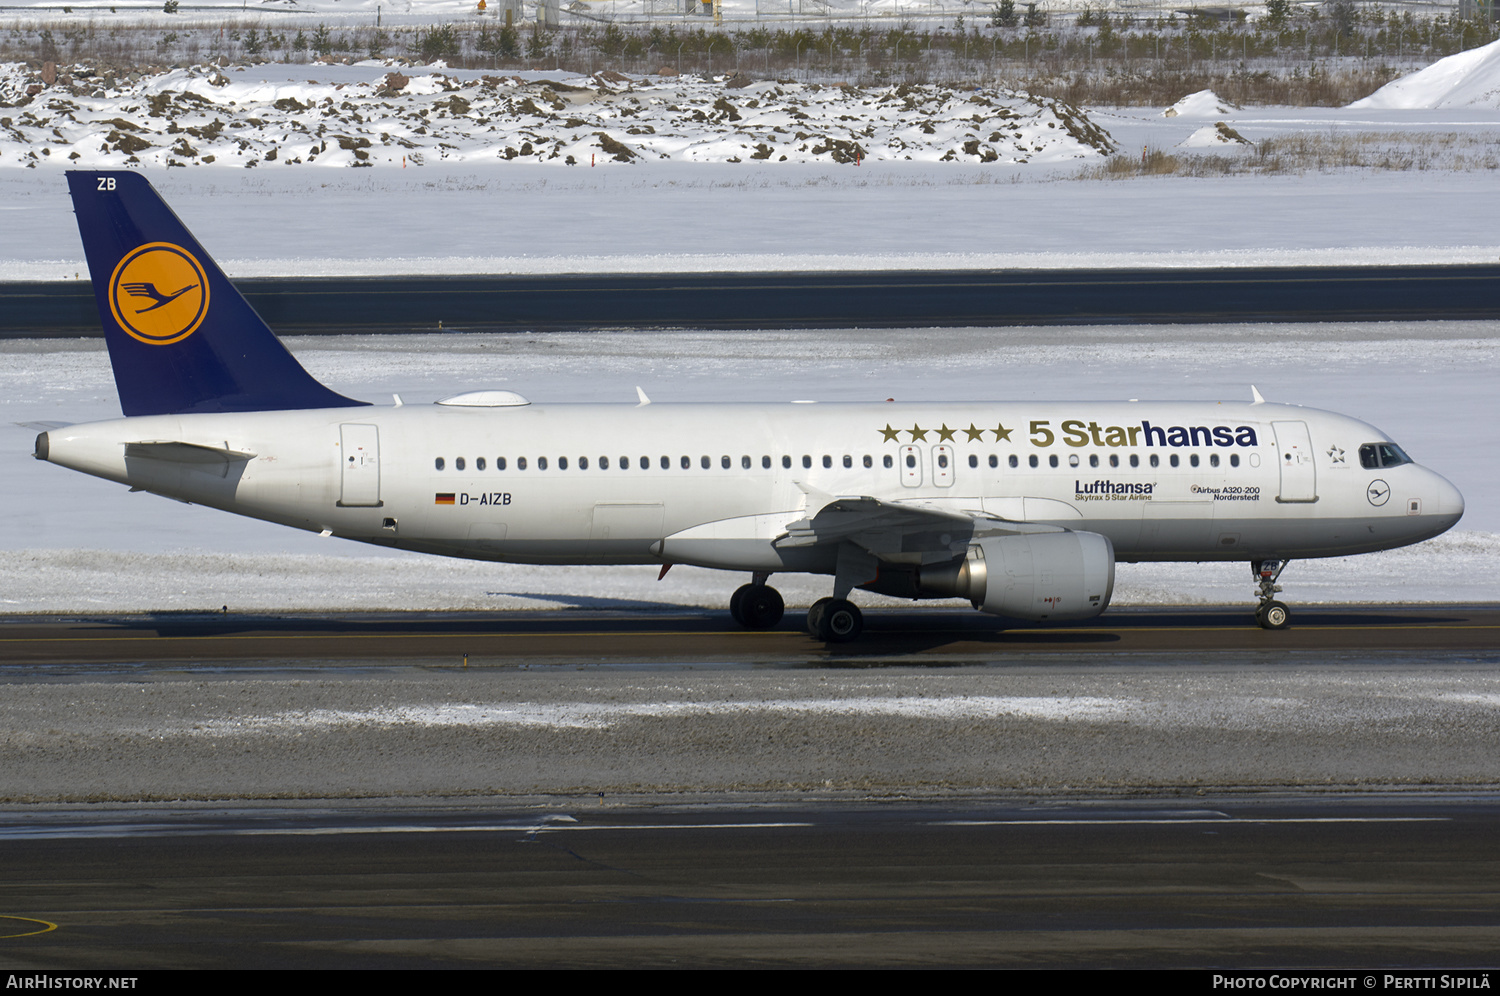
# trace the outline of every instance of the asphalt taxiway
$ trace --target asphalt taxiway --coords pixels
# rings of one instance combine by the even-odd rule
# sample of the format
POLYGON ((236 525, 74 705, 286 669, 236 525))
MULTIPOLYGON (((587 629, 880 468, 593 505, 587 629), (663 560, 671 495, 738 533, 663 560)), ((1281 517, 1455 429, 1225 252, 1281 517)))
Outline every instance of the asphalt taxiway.
POLYGON ((864 636, 853 644, 823 644, 801 630, 802 612, 792 608, 777 628, 759 632, 739 630, 724 612, 668 609, 658 612, 576 610, 560 611, 303 614, 173 613, 121 615, 9 617, 0 622, 0 666, 158 662, 306 661, 367 663, 424 661, 479 666, 554 661, 637 663, 707 662, 760 664, 827 661, 986 662, 1033 654, 1123 655, 1239 651, 1331 651, 1357 655, 1397 652, 1480 653, 1500 651, 1500 607, 1492 605, 1352 606, 1294 606, 1292 628, 1280 632, 1259 629, 1249 607, 1117 608, 1091 621, 1051 626, 1028 624, 1007 629, 999 620, 950 606, 945 610, 876 609, 867 612, 864 636))
MULTIPOLYGON (((479 332, 646 328, 657 329, 874 328, 1199 322, 1372 321, 1496 318, 1500 265, 1431 265, 1035 270, 833 271, 246 278, 234 282, 259 314, 281 333, 314 334, 456 331, 479 332)), ((99 335, 98 314, 90 284, 79 281, 0 282, 0 338, 99 335)))
POLYGON ((1392 968, 1493 966, 1500 943, 1500 801, 1494 795, 1412 794, 1012 798, 917 805, 906 802, 758 806, 706 799, 664 806, 616 805, 581 798, 568 805, 243 806, 208 810, 179 806, 0 812, 0 877, 5 881, 0 960, 9 969, 555 967, 1063 967, 1338 968, 1360 973, 1392 968))
POLYGON ((1448 605, 1298 607, 1294 629, 1263 632, 1238 608, 1117 609, 1086 625, 1010 630, 969 612, 875 609, 862 642, 832 649, 785 625, 769 634, 731 631, 724 612, 550 612, 493 614, 175 615, 9 618, 0 633, 0 966, 18 971, 163 968, 917 966, 1463 969, 1492 965, 1500 943, 1500 608, 1448 605))

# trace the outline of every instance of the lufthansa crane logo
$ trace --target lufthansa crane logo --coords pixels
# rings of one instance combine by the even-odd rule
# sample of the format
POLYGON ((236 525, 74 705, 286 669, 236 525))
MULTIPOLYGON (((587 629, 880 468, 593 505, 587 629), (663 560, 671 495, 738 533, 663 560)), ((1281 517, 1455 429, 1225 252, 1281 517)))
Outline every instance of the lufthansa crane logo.
POLYGON ((110 304, 114 320, 133 338, 152 345, 163 345, 181 341, 198 329, 207 313, 209 302, 208 280, 203 267, 193 255, 181 247, 170 243, 160 242, 142 245, 126 255, 115 268, 110 284, 110 304))

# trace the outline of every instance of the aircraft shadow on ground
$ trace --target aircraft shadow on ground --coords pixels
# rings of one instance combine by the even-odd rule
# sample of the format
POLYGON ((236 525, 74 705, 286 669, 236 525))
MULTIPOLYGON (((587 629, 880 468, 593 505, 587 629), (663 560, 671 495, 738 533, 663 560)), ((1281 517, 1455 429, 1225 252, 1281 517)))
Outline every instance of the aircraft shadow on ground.
POLYGON ((497 592, 486 592, 490 597, 504 597, 553 603, 564 608, 641 613, 663 614, 702 613, 704 609, 674 603, 637 599, 617 598, 536 592, 497 592))

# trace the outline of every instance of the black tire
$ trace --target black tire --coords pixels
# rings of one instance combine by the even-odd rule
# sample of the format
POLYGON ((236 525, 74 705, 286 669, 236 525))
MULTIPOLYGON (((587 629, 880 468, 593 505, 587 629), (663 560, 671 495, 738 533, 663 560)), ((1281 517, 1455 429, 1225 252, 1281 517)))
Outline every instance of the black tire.
POLYGON ((861 633, 863 624, 861 611, 850 601, 839 599, 832 599, 824 608, 820 625, 821 637, 825 642, 836 643, 848 643, 857 640, 861 633))
POLYGON ((1286 605, 1278 601, 1271 601, 1264 604, 1257 613, 1258 621, 1263 628, 1270 630, 1283 630, 1288 628, 1290 623, 1289 610, 1286 605))
POLYGON ((749 583, 740 587, 733 592, 729 604, 729 611, 734 621, 742 627, 749 627, 744 614, 744 602, 747 594, 755 587, 749 583))
POLYGON ((808 610, 806 624, 807 632, 815 639, 822 640, 826 642, 828 638, 825 634, 823 629, 825 612, 828 605, 835 600, 831 598, 822 598, 813 603, 808 610))
POLYGON ((777 590, 766 585, 747 585, 739 591, 744 593, 739 602, 740 621, 746 628, 754 630, 765 630, 776 626, 784 617, 784 600, 777 590))

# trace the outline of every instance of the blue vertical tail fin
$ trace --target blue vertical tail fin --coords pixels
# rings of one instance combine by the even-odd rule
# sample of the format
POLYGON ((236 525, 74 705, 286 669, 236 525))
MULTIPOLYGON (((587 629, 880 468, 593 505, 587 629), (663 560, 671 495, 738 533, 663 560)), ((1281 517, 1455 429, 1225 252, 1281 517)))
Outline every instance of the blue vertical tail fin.
POLYGON ((143 176, 133 171, 68 171, 67 177, 123 411, 126 416, 347 407, 367 404, 338 395, 314 379, 286 349, 143 176))

